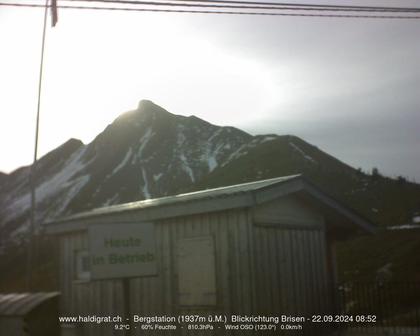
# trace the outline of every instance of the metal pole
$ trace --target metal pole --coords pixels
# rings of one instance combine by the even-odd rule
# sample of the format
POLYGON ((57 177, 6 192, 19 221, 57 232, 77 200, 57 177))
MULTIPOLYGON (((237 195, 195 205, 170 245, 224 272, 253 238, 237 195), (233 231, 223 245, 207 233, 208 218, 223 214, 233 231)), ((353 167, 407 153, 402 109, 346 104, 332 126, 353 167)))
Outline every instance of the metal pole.
POLYGON ((46 29, 48 6, 49 0, 46 0, 45 5, 43 25, 40 66, 39 72, 38 93, 37 111, 36 120, 35 136, 34 157, 33 163, 30 168, 29 180, 31 200, 30 217, 29 238, 27 256, 27 282, 26 286, 28 291, 33 290, 33 264, 34 262, 33 257, 35 253, 36 244, 34 244, 34 233, 37 234, 36 219, 36 183, 35 179, 38 149, 39 122, 41 101, 42 84, 44 56, 46 29))

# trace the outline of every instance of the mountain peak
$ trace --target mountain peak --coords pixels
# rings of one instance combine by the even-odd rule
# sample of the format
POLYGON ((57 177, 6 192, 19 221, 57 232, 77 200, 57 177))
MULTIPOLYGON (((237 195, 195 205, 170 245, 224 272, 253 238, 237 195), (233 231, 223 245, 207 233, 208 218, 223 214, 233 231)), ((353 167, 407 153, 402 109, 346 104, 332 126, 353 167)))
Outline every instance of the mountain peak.
POLYGON ((140 99, 137 110, 142 111, 146 111, 150 109, 156 108, 157 107, 162 109, 162 108, 150 100, 144 99, 142 99, 141 101, 140 99))
POLYGON ((145 114, 149 116, 166 115, 174 115, 160 106, 149 100, 141 100, 138 105, 136 112, 138 113, 145 114))
POLYGON ((156 119, 157 117, 166 116, 172 116, 174 115, 163 108, 149 100, 141 100, 138 105, 137 109, 126 112, 122 114, 115 119, 113 123, 115 125, 138 124, 139 122, 142 123, 156 119))

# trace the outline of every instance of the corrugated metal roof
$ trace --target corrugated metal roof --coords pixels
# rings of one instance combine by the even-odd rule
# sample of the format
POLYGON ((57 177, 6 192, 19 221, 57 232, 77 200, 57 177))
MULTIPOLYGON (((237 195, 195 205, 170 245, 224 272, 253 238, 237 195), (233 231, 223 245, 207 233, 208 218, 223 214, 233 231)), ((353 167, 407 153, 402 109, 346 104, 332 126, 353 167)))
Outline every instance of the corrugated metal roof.
POLYGON ((56 221, 55 222, 67 221, 101 215, 116 213, 131 210, 136 210, 173 204, 206 199, 211 199, 230 196, 243 193, 255 191, 259 190, 268 186, 277 184, 296 179, 301 177, 301 175, 292 175, 290 176, 286 176, 246 183, 223 187, 216 188, 181 194, 159 198, 121 204, 99 208, 69 216, 56 221))
POLYGON ((38 293, 22 293, 0 294, 0 316, 21 316, 26 314, 34 308, 47 300, 60 295, 58 292, 51 292, 47 293, 42 292, 38 293))
POLYGON ((301 175, 287 176, 223 187, 165 197, 99 208, 58 219, 48 223, 44 223, 47 227, 47 233, 60 233, 87 229, 88 225, 93 221, 103 221, 107 215, 119 215, 131 211, 136 212, 136 221, 148 221, 215 211, 221 211, 234 208, 255 206, 283 196, 295 193, 305 193, 346 219, 364 229, 371 232, 375 231, 374 225, 368 220, 343 204, 323 192, 301 175))

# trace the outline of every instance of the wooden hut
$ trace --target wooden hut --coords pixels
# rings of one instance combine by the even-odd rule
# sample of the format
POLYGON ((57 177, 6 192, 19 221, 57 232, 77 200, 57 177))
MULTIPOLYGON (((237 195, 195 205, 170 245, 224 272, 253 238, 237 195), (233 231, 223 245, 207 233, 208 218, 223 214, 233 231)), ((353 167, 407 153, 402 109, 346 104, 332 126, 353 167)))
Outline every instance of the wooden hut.
MULTIPOLYGON (((335 281, 334 242, 359 232, 373 232, 373 225, 356 213, 325 194, 300 175, 295 175, 207 190, 101 208, 77 214, 45 224, 47 232, 57 236, 59 247, 59 263, 61 299, 61 316, 124 315, 140 317, 187 316, 192 314, 202 316, 248 316, 273 316, 310 317, 314 314, 332 312, 334 300, 331 289, 335 281)), ((100 323, 81 323, 87 335, 120 335, 114 324, 100 323)), ((131 324, 131 334, 145 334, 139 318, 131 324)), ((182 335, 190 326, 176 322, 176 330, 162 334, 182 335)), ((222 327, 218 326, 205 334, 230 334, 222 327)), ((207 325, 208 320, 197 320, 198 325, 207 325)), ((151 334, 160 334, 156 329, 151 334)))

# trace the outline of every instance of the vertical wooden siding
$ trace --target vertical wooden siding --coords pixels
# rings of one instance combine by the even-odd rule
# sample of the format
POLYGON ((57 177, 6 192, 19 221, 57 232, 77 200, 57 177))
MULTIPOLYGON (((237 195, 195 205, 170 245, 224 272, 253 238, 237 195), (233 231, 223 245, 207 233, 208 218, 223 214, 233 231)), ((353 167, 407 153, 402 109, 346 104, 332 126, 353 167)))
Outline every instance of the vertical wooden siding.
MULTIPOLYGON (((143 316, 166 315, 174 316, 191 313, 204 315, 213 314, 251 314, 264 313, 270 316, 287 313, 299 315, 323 310, 325 303, 319 301, 326 295, 328 281, 325 258, 325 232, 321 230, 294 230, 254 226, 250 210, 239 209, 228 211, 175 218, 156 222, 156 247, 158 262, 158 276, 130 279, 131 314, 143 316), (217 295, 217 305, 209 307, 181 307, 178 303, 178 281, 176 251, 178 242, 182 239, 213 235, 215 246, 215 260, 217 295)), ((88 248, 87 233, 82 232, 60 236, 60 271, 62 298, 61 315, 121 315, 124 307, 121 280, 110 280, 82 283, 75 282, 75 250, 88 248)), ((116 331, 109 325, 100 325, 86 324, 85 331, 87 336, 106 335, 121 335, 122 331, 116 331)), ((162 335, 201 335, 198 331, 179 330, 175 333, 162 331, 162 335)), ((131 335, 147 335, 147 332, 137 329, 131 335)), ((215 330, 214 334, 227 335, 226 330, 215 330)), ((156 330, 151 335, 160 335, 156 330)), ((211 335, 206 330, 202 335, 211 335)))
MULTIPOLYGON (((229 211, 175 218, 156 222, 156 247, 158 262, 158 275, 147 277, 130 279, 131 295, 131 303, 130 312, 141 316, 193 314, 206 315, 211 314, 249 314, 253 311, 252 296, 253 288, 251 272, 253 265, 250 261, 251 253, 249 234, 248 216, 246 210, 229 211), (215 257, 217 296, 217 306, 203 307, 181 307, 178 303, 178 276, 176 266, 176 248, 178 243, 181 239, 213 235, 215 247, 215 257)), ((75 251, 79 249, 88 249, 87 232, 81 232, 60 236, 60 253, 61 259, 60 273, 62 297, 61 315, 117 315, 123 312, 122 286, 120 280, 110 280, 82 283, 75 281, 75 251)), ((96 326, 86 323, 87 335, 116 335, 122 332, 113 331, 109 325, 96 326)), ((144 331, 137 329, 132 335, 145 335, 144 331)), ((188 334, 188 330, 179 330, 178 334, 188 334)), ((189 334, 199 335, 198 331, 191 331, 189 334)), ((160 335, 155 330, 149 334, 160 335)), ((168 336, 168 330, 161 333, 168 336)), ((207 330, 205 334, 210 335, 207 330)))
MULTIPOLYGON (((100 315, 104 316, 109 315, 118 315, 123 311, 122 290, 122 285, 120 281, 108 281, 86 282, 75 281, 76 277, 75 270, 75 251, 82 249, 88 249, 87 233, 79 232, 70 235, 62 236, 60 240, 60 276, 61 298, 61 309, 60 316, 75 316, 100 315)), ((105 336, 117 334, 109 325, 98 325, 87 323, 82 326, 85 336, 98 335, 103 335, 105 336)))
MULTIPOLYGON (((325 233, 323 229, 301 230, 283 229, 276 227, 254 226, 255 262, 257 274, 257 304, 255 313, 271 316, 288 315, 309 317, 315 314, 320 314, 327 312, 329 307, 329 280, 326 261, 325 238, 325 233)), ((296 334, 297 331, 289 331, 290 334, 296 334)), ((285 331, 284 336, 289 334, 285 331)))

